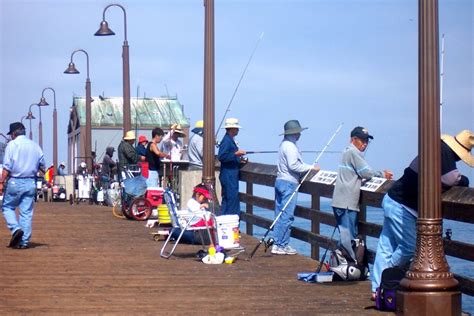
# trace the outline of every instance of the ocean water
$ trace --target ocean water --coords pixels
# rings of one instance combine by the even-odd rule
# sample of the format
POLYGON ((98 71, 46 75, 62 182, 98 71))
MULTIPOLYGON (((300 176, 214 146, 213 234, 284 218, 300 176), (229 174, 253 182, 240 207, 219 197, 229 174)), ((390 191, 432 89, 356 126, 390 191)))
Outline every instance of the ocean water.
MULTIPOLYGON (((451 229, 452 233, 452 239, 454 240, 471 243, 474 232, 474 225, 448 220, 444 220, 443 225, 443 230, 451 229)), ((447 256, 451 271, 467 277, 474 278, 474 263, 469 261, 447 256)), ((367 207, 367 221, 382 225, 383 221, 383 210, 379 208, 367 207)), ((291 238, 291 245, 301 254, 309 257, 311 252, 310 244, 291 238)), ((474 315, 474 297, 462 294, 462 310, 474 315)), ((274 219, 274 212, 266 209, 255 207, 253 214, 270 219, 274 219)), ((294 226, 307 230, 311 229, 310 221, 305 219, 295 218, 294 226)), ((330 205, 330 199, 321 198, 321 210, 332 214, 332 209, 330 205)), ((333 226, 321 225, 321 234, 330 237, 334 230, 333 226)), ((378 239, 371 237, 367 237, 367 247, 375 252, 378 239)), ((261 238, 266 230, 260 227, 254 226, 254 237, 261 238)), ((310 207, 310 201, 298 201, 298 205, 310 207)), ((241 232, 245 232, 246 227, 244 222, 241 222, 241 232)), ((324 248, 320 248, 320 260, 323 255, 325 250, 324 248)), ((333 238, 338 239, 338 231, 336 231, 333 238)), ((245 211, 245 205, 241 203, 241 209, 245 211)), ((297 273, 302 271, 295 271, 295 278, 297 273)))

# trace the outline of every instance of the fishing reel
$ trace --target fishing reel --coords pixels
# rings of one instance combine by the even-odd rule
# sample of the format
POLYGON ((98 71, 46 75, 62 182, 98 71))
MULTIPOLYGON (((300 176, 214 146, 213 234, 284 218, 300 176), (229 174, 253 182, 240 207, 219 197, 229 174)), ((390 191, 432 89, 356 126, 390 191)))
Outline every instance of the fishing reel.
POLYGON ((275 242, 273 238, 269 238, 269 239, 263 242, 264 243, 264 247, 266 248, 264 250, 266 253, 268 249, 273 246, 274 242, 275 242))

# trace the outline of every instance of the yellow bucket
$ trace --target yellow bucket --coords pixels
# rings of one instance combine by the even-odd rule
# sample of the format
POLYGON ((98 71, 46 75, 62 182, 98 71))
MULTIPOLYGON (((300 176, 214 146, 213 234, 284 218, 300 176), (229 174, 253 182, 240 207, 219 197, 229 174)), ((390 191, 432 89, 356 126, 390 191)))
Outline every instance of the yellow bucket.
POLYGON ((158 222, 161 224, 169 224, 171 223, 171 219, 169 213, 168 208, 166 204, 160 204, 158 207, 158 222))

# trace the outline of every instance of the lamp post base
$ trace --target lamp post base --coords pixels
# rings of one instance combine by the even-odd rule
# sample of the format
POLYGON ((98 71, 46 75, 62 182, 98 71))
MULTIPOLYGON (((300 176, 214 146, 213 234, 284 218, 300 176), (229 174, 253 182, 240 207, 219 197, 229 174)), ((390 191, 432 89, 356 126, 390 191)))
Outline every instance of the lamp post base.
POLYGON ((427 315, 434 316, 438 315, 442 316, 449 315, 461 315, 461 293, 457 291, 427 292, 416 292, 398 291, 397 296, 397 315, 427 315))

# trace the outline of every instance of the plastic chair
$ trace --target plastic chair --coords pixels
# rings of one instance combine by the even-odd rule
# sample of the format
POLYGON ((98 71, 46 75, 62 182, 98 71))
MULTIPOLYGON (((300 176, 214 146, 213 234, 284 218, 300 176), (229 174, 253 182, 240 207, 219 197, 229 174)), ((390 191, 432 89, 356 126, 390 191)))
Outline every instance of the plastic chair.
POLYGON ((206 230, 209 236, 209 238, 214 244, 215 240, 211 233, 211 228, 215 233, 216 229, 216 220, 213 214, 212 217, 212 226, 209 226, 209 218, 206 218, 207 212, 192 213, 186 210, 178 210, 175 197, 173 192, 167 189, 164 193, 164 198, 168 207, 172 225, 172 228, 160 252, 160 256, 167 259, 171 257, 180 241, 185 231, 199 231, 201 234, 201 242, 204 248, 204 241, 202 237, 202 231, 206 230), (167 251, 167 247, 172 237, 174 232, 178 231, 180 229, 180 234, 176 239, 170 251, 167 251), (203 220, 206 225, 200 226, 194 226, 190 224, 197 220, 203 220))

